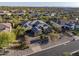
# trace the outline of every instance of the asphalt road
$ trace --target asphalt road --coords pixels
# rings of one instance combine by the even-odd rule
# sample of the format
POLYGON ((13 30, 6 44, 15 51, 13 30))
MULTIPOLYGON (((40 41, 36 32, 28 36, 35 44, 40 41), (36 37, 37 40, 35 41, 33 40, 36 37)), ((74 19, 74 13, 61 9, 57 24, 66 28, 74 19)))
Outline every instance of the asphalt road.
POLYGON ((63 53, 67 52, 71 52, 75 51, 79 49, 79 40, 75 40, 77 41, 72 41, 68 43, 62 45, 49 49, 43 51, 33 54, 29 55, 32 56, 63 56, 63 53))

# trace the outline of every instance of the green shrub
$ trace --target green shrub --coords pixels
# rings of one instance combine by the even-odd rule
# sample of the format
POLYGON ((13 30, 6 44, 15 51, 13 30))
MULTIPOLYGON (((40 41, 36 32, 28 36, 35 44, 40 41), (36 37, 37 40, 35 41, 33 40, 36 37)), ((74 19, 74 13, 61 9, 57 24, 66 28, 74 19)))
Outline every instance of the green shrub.
POLYGON ((8 47, 11 43, 15 42, 16 38, 15 34, 12 32, 0 32, 0 48, 8 47))

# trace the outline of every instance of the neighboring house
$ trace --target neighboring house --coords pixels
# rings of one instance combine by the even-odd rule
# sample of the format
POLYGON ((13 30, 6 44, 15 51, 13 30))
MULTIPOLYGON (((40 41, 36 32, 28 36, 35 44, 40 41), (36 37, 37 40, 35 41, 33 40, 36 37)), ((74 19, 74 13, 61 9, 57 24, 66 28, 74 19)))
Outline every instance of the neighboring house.
POLYGON ((0 31, 6 31, 4 32, 8 31, 11 32, 12 28, 10 23, 0 23, 0 31))
POLYGON ((75 28, 75 23, 67 23, 63 25, 62 28, 62 29, 67 30, 74 30, 75 28))
POLYGON ((38 13, 31 13, 31 15, 30 13, 31 17, 35 17, 39 16, 38 13))
POLYGON ((79 29, 79 23, 75 23, 75 29, 79 29))
POLYGON ((48 13, 44 13, 43 16, 50 16, 50 14, 48 13))
POLYGON ((25 11, 21 10, 17 10, 19 11, 16 11, 16 14, 20 16, 21 15, 25 15, 25 11))
POLYGON ((14 15, 17 15, 22 16, 20 15, 25 15, 25 11, 23 10, 13 10, 10 12, 14 15))
POLYGON ((79 29, 79 22, 75 20, 71 20, 67 22, 62 26, 69 28, 71 30, 79 29))
POLYGON ((55 13, 51 13, 51 16, 55 16, 57 14, 55 13))
POLYGON ((0 14, 1 16, 6 14, 5 13, 4 11, 0 11, 0 14))
POLYGON ((7 15, 6 14, 3 18, 7 20, 5 21, 10 20, 11 20, 11 17, 7 15))
POLYGON ((54 18, 53 18, 51 19, 50 20, 51 23, 52 21, 60 25, 63 25, 67 22, 62 19, 54 18))
POLYGON ((11 16, 13 14, 9 11, 6 11, 6 15, 11 16))

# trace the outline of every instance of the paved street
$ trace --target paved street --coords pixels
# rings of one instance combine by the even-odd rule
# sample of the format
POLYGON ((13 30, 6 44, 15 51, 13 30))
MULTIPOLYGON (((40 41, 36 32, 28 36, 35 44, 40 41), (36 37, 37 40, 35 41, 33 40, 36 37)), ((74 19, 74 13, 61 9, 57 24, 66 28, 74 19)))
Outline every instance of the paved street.
POLYGON ((69 43, 58 46, 47 50, 36 53, 31 55, 32 56, 59 56, 63 55, 63 53, 67 52, 71 52, 75 51, 79 49, 79 40, 75 40, 77 41, 73 41, 69 43))

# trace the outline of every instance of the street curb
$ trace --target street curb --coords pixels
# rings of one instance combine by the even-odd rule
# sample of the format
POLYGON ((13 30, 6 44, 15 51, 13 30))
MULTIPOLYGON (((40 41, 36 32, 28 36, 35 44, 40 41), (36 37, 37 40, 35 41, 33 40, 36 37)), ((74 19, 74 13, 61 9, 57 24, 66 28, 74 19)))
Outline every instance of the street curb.
POLYGON ((36 53, 47 50, 58 46, 65 44, 70 42, 71 41, 66 41, 66 42, 59 44, 53 46, 43 49, 42 49, 39 51, 28 54, 26 55, 29 56, 36 53))
POLYGON ((71 55, 79 51, 79 50, 78 50, 71 52, 70 55, 71 55))

